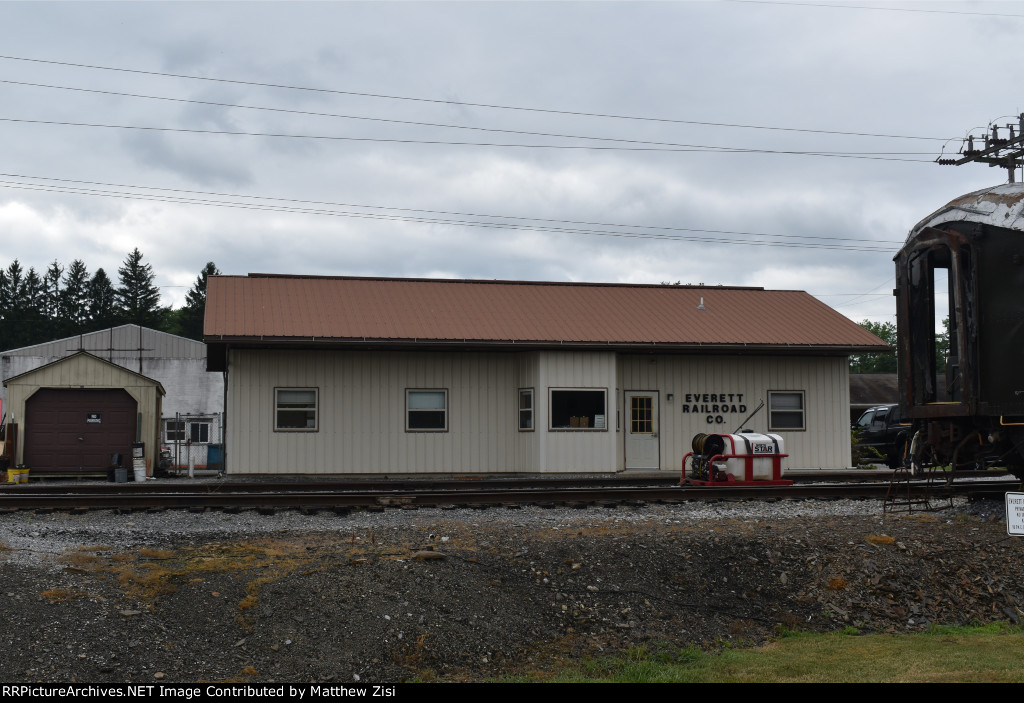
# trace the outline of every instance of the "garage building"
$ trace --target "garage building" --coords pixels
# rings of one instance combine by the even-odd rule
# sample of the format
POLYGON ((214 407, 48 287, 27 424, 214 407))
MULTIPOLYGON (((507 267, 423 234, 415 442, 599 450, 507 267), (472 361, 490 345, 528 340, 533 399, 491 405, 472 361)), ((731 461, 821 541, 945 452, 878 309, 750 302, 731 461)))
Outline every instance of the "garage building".
POLYGON ((123 455, 122 466, 131 467, 132 444, 142 441, 148 473, 152 474, 153 458, 158 452, 161 404, 165 391, 159 382, 81 350, 62 359, 5 380, 8 420, 18 423, 20 436, 15 462, 26 465, 33 473, 82 473, 108 470, 114 453, 123 455))

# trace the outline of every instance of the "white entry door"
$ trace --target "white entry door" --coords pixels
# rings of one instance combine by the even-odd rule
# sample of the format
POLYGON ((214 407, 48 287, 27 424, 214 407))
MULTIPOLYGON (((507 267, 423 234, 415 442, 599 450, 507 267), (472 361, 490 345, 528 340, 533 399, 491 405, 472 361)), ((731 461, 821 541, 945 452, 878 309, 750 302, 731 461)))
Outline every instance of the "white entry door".
POLYGON ((660 469, 659 411, 659 391, 625 391, 625 468, 630 469, 660 469))

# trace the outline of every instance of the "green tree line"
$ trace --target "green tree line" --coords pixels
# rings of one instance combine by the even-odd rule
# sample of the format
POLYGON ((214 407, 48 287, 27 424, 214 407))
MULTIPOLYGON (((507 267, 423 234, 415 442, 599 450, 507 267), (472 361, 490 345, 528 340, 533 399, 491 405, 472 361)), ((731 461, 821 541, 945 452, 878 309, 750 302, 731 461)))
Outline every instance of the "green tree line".
POLYGON ((85 263, 79 258, 65 266, 55 259, 41 275, 33 266, 27 269, 16 259, 0 271, 0 350, 9 350, 124 324, 135 324, 198 340, 202 340, 202 327, 205 310, 207 277, 220 273, 213 262, 207 263, 188 292, 185 305, 177 309, 159 305, 160 294, 151 265, 145 262, 141 252, 135 247, 117 271, 117 285, 101 267, 90 275, 85 263))
MULTIPOLYGON (((858 354, 850 356, 850 373, 897 373, 898 369, 897 354, 897 328, 895 323, 889 322, 880 323, 864 320, 858 324, 878 337, 884 342, 892 347, 892 351, 858 354)), ((942 320, 944 331, 935 335, 936 370, 940 371, 944 370, 949 352, 949 321, 948 317, 942 320)))

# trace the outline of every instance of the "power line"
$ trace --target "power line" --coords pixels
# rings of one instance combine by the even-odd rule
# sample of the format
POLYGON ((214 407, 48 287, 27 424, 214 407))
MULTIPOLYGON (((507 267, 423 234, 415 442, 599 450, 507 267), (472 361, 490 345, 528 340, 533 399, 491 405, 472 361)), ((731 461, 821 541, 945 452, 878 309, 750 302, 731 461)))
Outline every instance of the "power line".
POLYGON ((939 10, 933 9, 881 7, 877 6, 834 4, 828 3, 788 2, 780 0, 722 0, 728 2, 748 4, 780 5, 785 6, 844 9, 884 11, 893 12, 940 14, 1011 18, 1019 18, 1024 19, 1024 14, 979 12, 972 11, 939 10))
POLYGON ((747 246, 770 246, 791 248, 878 252, 890 252, 894 249, 883 248, 814 243, 769 242, 746 239, 723 239, 719 237, 701 237, 631 232, 622 232, 568 228, 528 226, 520 224, 462 221, 367 213, 357 213, 294 207, 256 203, 248 204, 149 194, 121 193, 91 189, 50 186, 43 184, 22 184, 0 181, 0 187, 28 190, 172 203, 210 206, 248 210, 281 212, 391 221, 404 221, 422 224, 433 224, 542 232, 560 234, 572 234, 665 241, 684 241, 720 244, 741 244, 747 246))
MULTIPOLYGON (((0 177, 102 186, 107 187, 152 190, 195 195, 270 201, 274 203, 293 203, 299 205, 308 205, 355 208, 463 217, 509 219, 524 222, 538 222, 624 229, 641 229, 676 232, 690 232, 736 236, 767 237, 820 240, 850 241, 850 238, 838 237, 783 234, 758 232, 719 230, 683 227, 656 226, 627 223, 615 223, 532 217, 486 213, 474 213, 360 204, 332 201, 321 201, 253 195, 181 189, 48 177, 42 177, 20 174, 0 173, 0 177)), ((888 240, 857 238, 857 242, 869 242, 894 245, 899 243, 888 240)), ((94 190, 84 188, 80 190, 94 190)))
MULTIPOLYGON (((693 145, 632 139, 540 132, 414 121, 385 118, 308 111, 260 106, 256 106, 140 94, 18 81, 0 79, 0 83, 24 86, 125 97, 259 111, 266 111, 307 116, 326 117, 407 125, 524 135, 627 143, 649 145, 679 147, 692 147, 693 145)), ((877 155, 916 155, 932 154, 935 152, 827 152, 877 155)))
POLYGON ((263 82, 188 75, 49 60, 0 55, 0 59, 146 75, 262 87, 393 100, 452 105, 471 107, 610 119, 656 122, 661 123, 794 132, 851 136, 947 141, 948 137, 928 137, 912 135, 901 135, 758 125, 623 115, 504 105, 391 95, 289 85, 263 82))
POLYGON ((700 145, 680 145, 681 148, 577 145, 509 144, 477 142, 457 142, 441 140, 421 140, 386 138, 354 137, 327 135, 311 135, 259 132, 245 132, 225 130, 208 130, 128 125, 21 119, 17 118, 0 118, 2 122, 95 128, 234 136, 251 136, 277 138, 359 142, 512 148, 649 152, 678 153, 713 153, 774 154, 924 163, 933 163, 933 160, 895 158, 867 153, 821 151, 774 150, 724 147, 700 145))

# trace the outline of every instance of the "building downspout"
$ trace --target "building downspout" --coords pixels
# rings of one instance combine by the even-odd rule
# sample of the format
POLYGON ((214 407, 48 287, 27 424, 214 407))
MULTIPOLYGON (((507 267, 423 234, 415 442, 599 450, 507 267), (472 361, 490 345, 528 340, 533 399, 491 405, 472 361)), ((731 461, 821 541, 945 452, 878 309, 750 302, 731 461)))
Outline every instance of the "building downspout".
POLYGON ((222 460, 223 462, 222 475, 226 475, 228 467, 227 434, 228 422, 228 382, 230 362, 230 343, 225 348, 225 369, 223 372, 223 403, 221 436, 222 446, 222 460))

